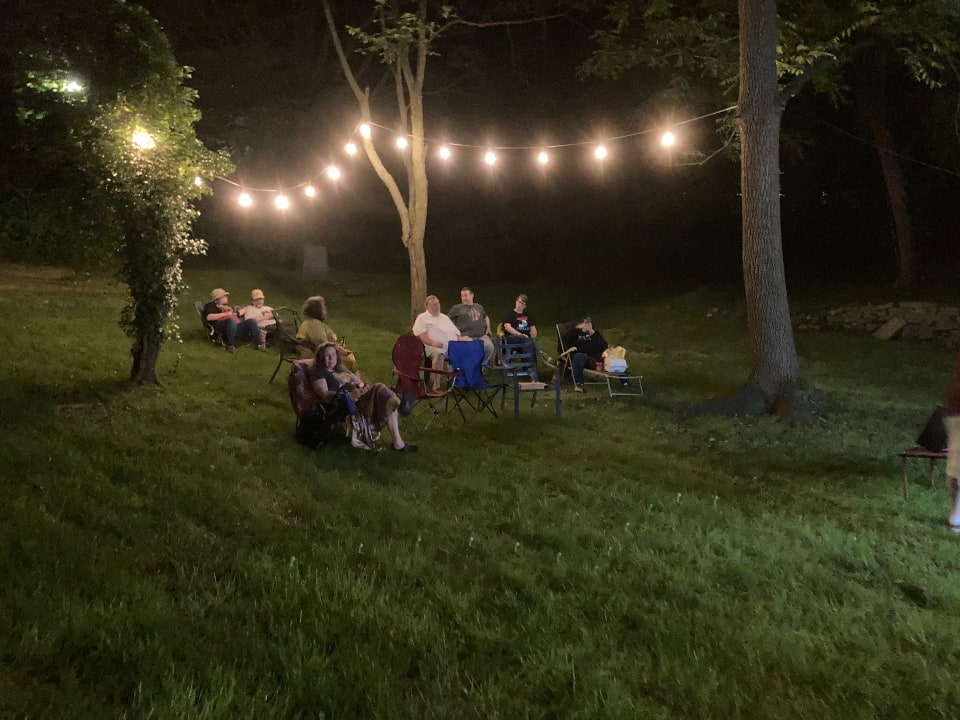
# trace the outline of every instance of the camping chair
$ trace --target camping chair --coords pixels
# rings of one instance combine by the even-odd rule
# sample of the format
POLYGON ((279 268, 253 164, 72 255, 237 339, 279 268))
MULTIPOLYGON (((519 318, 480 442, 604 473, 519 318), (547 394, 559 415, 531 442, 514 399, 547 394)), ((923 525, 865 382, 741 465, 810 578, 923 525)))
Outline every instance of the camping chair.
POLYGON ((414 401, 414 407, 422 403, 426 403, 432 414, 425 427, 429 426, 432 420, 440 417, 439 409, 441 402, 445 400, 449 391, 437 392, 428 391, 424 379, 424 373, 438 373, 450 377, 457 373, 425 367, 424 346, 418 337, 411 335, 403 335, 398 338, 392 350, 392 357, 396 382, 393 389, 397 395, 403 397, 405 392, 410 392, 414 401))
MULTIPOLYGON (((613 372, 602 369, 598 370, 589 361, 584 370, 584 385, 601 385, 606 387, 609 397, 643 397, 642 376, 628 371, 620 372, 613 372)), ((559 365, 560 371, 558 380, 562 381, 564 375, 568 374, 573 382, 572 356, 576 351, 575 347, 566 348, 563 339, 566 334, 581 321, 556 324, 557 338, 557 349, 560 354, 559 365)))
POLYGON ((488 410, 496 419, 497 415, 493 402, 499 394, 505 391, 505 384, 489 384, 481 371, 484 352, 484 343, 480 340, 449 342, 447 359, 454 374, 451 378, 448 400, 453 402, 454 406, 465 422, 464 405, 478 413, 488 410))
MULTIPOLYGON (((498 364, 495 369, 503 374, 505 386, 512 389, 514 401, 514 415, 519 419, 520 409, 520 393, 532 392, 531 408, 536 404, 536 393, 554 389, 555 401, 555 415, 561 414, 560 378, 555 378, 552 385, 539 380, 537 367, 537 363, 540 353, 533 338, 510 342, 508 338, 500 338, 494 341, 498 364)), ((501 396, 501 409, 505 403, 506 391, 501 396)))
POLYGON ((204 303, 196 300, 195 305, 196 311, 201 321, 204 333, 208 341, 215 344, 224 345, 221 334, 216 329, 214 325, 207 320, 204 314, 204 303))
POLYGON ((317 448, 329 443, 346 439, 345 424, 348 414, 346 407, 340 398, 328 403, 322 403, 311 387, 310 375, 314 364, 314 360, 293 360, 288 378, 288 390, 292 406, 297 417, 296 432, 296 442, 311 448, 317 448))
POLYGON ((296 337, 300 322, 299 316, 293 308, 281 307, 274 310, 275 328, 272 335, 272 343, 275 343, 279 351, 278 363, 268 382, 272 382, 284 362, 293 362, 302 357, 302 352, 314 353, 315 349, 313 343, 296 337))

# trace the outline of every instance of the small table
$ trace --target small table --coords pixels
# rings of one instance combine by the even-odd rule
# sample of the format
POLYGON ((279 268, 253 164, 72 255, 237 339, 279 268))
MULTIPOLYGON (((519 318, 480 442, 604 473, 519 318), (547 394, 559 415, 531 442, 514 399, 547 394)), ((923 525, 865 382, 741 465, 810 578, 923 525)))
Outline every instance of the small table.
POLYGON ((907 499, 908 491, 908 476, 907 463, 908 459, 925 459, 929 460, 929 479, 930 487, 934 488, 934 477, 936 460, 946 460, 948 454, 944 451, 938 452, 929 450, 920 446, 916 446, 898 453, 901 459, 902 467, 903 493, 905 499, 907 499))

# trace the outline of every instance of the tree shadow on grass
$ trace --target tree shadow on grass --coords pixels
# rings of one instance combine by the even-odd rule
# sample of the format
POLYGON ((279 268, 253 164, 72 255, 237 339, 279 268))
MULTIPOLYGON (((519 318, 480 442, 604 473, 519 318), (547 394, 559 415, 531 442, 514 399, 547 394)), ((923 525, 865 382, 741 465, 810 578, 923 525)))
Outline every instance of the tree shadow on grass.
POLYGON ((0 391, 8 422, 22 430, 26 427, 44 425, 56 416, 67 416, 78 420, 107 413, 113 398, 138 388, 126 378, 111 378, 76 385, 36 384, 9 384, 0 391))

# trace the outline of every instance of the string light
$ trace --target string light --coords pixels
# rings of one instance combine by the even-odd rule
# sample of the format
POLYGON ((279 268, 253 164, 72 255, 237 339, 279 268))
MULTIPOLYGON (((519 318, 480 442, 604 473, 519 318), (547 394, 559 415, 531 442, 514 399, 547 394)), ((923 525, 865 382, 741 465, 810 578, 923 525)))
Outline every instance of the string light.
MULTIPOLYGON (((651 128, 607 138, 600 145, 586 141, 551 145, 538 148, 534 146, 483 146, 469 143, 437 141, 424 137, 425 144, 436 146, 437 157, 444 162, 454 157, 451 147, 483 149, 482 161, 491 168, 499 162, 498 151, 536 151, 535 161, 543 167, 551 163, 551 150, 594 145, 593 154, 598 161, 606 159, 610 154, 607 144, 657 132, 651 128)), ((315 197, 318 191, 308 182, 299 184, 285 190, 248 188, 237 196, 238 203, 244 207, 252 207, 253 199, 249 192, 280 192, 275 201, 277 207, 283 209, 290 208, 290 200, 282 193, 294 188, 303 188, 304 195, 309 198, 315 197)), ((154 147, 156 143, 147 132, 140 130, 132 137, 139 148, 147 149, 154 147)), ((389 131, 386 126, 365 122, 357 126, 356 130, 363 139, 372 139, 374 127, 389 131)), ((735 105, 706 114, 673 123, 674 127, 735 110, 735 105)), ((319 172, 333 182, 342 178, 342 171, 334 165, 330 165, 319 172)), ((660 142, 664 148, 673 147, 678 141, 677 136, 670 130, 661 133, 660 142)), ((395 140, 396 147, 402 151, 409 147, 409 135, 398 135, 395 140)), ((348 155, 356 155, 359 151, 357 144, 350 140, 343 148, 348 155)), ((221 176, 215 179, 240 187, 237 183, 221 176)), ((197 177, 194 182, 199 185, 203 180, 197 177)), ((715 151, 709 155, 708 159, 716 155, 715 151)))
POLYGON ((71 80, 66 83, 65 89, 67 92, 76 93, 83 91, 83 86, 75 80, 71 80))
POLYGON ((201 177, 197 176, 194 179, 193 184, 198 187, 202 187, 203 185, 203 181, 201 177))
POLYGON ((153 149, 157 144, 150 134, 142 130, 138 130, 132 134, 131 140, 138 148, 145 150, 153 149))

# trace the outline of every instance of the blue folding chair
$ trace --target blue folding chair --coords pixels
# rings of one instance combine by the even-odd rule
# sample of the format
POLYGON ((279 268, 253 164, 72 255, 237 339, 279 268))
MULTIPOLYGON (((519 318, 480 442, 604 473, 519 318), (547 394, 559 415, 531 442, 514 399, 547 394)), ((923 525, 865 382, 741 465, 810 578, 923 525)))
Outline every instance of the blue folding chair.
POLYGON ((487 381, 482 372, 482 364, 484 353, 483 341, 477 340, 470 341, 454 341, 449 343, 446 358, 455 374, 451 378, 450 388, 447 395, 447 402, 452 403, 465 422, 464 404, 477 413, 481 413, 485 410, 489 411, 494 417, 498 417, 493 402, 499 394, 505 391, 505 384, 492 384, 487 381))

